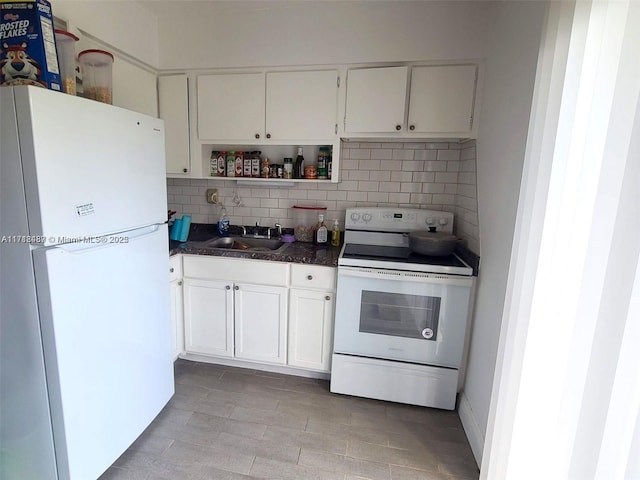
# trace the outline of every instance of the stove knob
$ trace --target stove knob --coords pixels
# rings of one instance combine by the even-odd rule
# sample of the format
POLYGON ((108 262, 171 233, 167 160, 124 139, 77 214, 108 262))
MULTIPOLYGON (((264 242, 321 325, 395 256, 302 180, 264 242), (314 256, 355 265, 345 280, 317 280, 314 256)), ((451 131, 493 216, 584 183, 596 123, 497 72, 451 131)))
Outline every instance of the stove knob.
POLYGON ((426 328, 421 331, 422 335, 425 339, 429 339, 433 338, 434 334, 433 330, 430 328, 426 328))
POLYGON ((353 222, 357 222, 360 218, 360 215, 361 214, 353 212, 350 217, 353 222))
POLYGON ((448 223, 448 219, 445 217, 441 217, 438 223, 443 226, 447 224, 448 223))
POLYGON ((435 221, 433 217, 427 217, 426 220, 426 224, 428 225, 432 225, 436 222, 435 221))
POLYGON ((372 215, 369 213, 365 213, 362 218, 365 223, 367 223, 371 221, 372 219, 372 215))

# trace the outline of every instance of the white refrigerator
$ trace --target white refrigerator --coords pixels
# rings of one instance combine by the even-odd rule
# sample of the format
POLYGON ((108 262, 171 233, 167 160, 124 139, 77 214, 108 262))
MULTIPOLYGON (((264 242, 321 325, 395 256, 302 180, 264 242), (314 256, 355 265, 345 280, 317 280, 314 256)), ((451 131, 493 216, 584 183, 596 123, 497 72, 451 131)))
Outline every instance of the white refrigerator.
POLYGON ((168 245, 163 121, 112 106, 35 87, 1 87, 0 94, 0 477, 4 480, 89 480, 97 478, 122 454, 159 413, 174 393, 169 307, 168 245))

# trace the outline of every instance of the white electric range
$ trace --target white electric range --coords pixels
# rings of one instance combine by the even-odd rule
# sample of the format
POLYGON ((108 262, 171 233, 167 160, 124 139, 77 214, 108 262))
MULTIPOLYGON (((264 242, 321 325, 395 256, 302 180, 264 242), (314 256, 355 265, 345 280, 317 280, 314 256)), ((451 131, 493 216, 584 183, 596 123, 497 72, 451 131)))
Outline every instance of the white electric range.
POLYGON ((424 256, 413 253, 409 247, 408 233, 435 227, 440 231, 452 233, 454 217, 450 212, 403 208, 353 208, 346 211, 345 240, 338 262, 338 277, 331 387, 332 392, 446 409, 455 409, 459 370, 462 361, 469 314, 470 293, 473 283, 472 268, 454 254, 441 257, 424 256))

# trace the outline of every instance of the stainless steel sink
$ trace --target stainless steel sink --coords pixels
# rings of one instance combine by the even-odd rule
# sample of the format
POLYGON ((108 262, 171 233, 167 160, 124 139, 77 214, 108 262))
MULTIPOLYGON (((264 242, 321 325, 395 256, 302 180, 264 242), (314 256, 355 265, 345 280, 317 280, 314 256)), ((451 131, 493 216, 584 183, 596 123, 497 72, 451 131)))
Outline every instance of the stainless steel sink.
POLYGON ((198 242, 198 246, 202 248, 215 248, 241 250, 277 252, 285 249, 288 244, 278 239, 259 238, 249 237, 229 236, 231 237, 221 237, 202 242, 198 242))

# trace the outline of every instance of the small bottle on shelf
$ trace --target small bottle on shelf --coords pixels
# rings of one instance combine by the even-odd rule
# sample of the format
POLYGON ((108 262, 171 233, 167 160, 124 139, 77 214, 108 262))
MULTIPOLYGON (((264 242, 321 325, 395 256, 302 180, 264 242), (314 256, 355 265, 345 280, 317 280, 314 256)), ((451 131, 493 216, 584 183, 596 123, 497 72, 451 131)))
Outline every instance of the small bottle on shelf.
POLYGON ((303 147, 298 147, 298 152, 296 157, 294 166, 293 171, 293 179, 300 179, 304 178, 303 161, 304 163, 303 151, 303 147))
POLYGON ((270 162, 268 158, 265 158, 265 159, 262 164, 262 178, 270 178, 270 162))
POLYGON ((331 238, 331 245, 334 246, 339 246, 340 244, 340 236, 339 223, 337 219, 334 219, 333 228, 332 227, 331 238))
POLYGON ((324 215, 319 213, 318 218, 318 222, 314 231, 314 236, 313 240, 316 245, 327 245, 328 241, 328 230, 324 223, 324 215))

